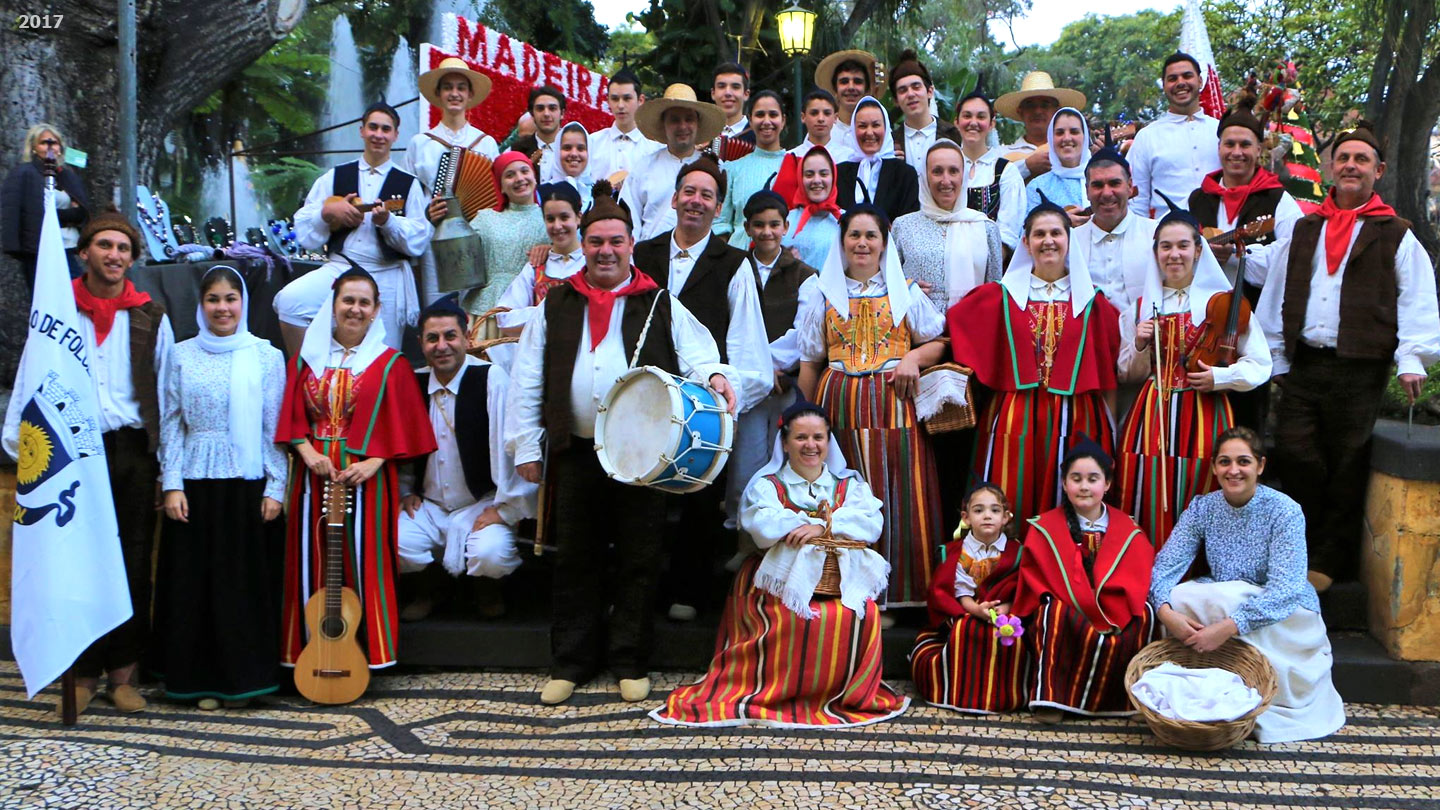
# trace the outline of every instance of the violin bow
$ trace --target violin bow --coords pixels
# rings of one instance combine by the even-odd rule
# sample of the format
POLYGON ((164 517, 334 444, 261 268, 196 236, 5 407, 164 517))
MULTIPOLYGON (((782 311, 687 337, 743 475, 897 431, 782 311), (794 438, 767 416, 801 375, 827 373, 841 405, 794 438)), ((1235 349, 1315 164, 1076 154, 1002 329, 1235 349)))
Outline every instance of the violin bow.
POLYGON ((1167 439, 1168 430, 1167 425, 1169 393, 1162 364, 1162 355, 1160 344, 1162 324, 1158 305, 1152 304, 1152 319, 1155 325, 1155 331, 1152 341, 1154 355, 1153 372, 1157 398, 1157 422, 1159 430, 1159 479, 1161 506, 1162 512, 1168 513, 1168 493, 1167 478, 1168 462, 1167 439))

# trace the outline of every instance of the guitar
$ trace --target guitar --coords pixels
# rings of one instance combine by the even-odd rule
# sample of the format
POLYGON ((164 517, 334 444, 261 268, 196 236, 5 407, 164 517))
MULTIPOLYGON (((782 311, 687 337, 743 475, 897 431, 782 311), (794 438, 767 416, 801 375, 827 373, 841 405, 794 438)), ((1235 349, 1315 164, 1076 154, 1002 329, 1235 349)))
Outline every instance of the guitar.
MULTIPOLYGON (((397 213, 403 210, 405 203, 405 198, 396 197, 389 200, 366 202, 354 201, 352 205, 363 214, 379 208, 383 208, 392 213, 397 213)), ((327 197, 324 204, 328 205, 333 202, 344 202, 347 198, 338 195, 327 197)))
POLYGON ((1250 242, 1260 236, 1272 233, 1275 226, 1274 218, 1268 214, 1254 220, 1241 227, 1228 231, 1223 231, 1217 227, 1207 227, 1202 229, 1203 236, 1206 241, 1212 243, 1222 243, 1239 241, 1250 242))
POLYGON ((304 697, 321 704, 343 704, 352 702, 362 696, 369 684, 370 674, 367 657, 360 648, 356 635, 362 620, 360 600, 353 590, 343 585, 343 562, 347 547, 345 520, 354 490, 335 482, 327 482, 325 490, 326 509, 324 534, 326 539, 324 585, 307 602, 304 615, 310 639, 295 663, 294 676, 297 689, 304 697))

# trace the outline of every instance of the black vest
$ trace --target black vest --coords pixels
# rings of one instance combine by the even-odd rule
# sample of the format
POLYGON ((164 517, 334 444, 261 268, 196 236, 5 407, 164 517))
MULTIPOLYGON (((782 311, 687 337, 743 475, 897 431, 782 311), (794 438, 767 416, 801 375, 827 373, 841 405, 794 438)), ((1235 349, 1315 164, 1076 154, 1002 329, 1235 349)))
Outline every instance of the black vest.
POLYGON ((1001 177, 1008 162, 1007 158, 1001 157, 996 159, 992 184, 973 188, 967 187, 967 208, 983 213, 989 218, 998 222, 998 217, 1001 200, 1000 187, 1001 177))
MULTIPOLYGON (((1274 188, 1250 194, 1242 205, 1236 226, 1246 225, 1264 216, 1274 217, 1279 204, 1285 193, 1284 189, 1274 188)), ((1203 227, 1219 227, 1219 218, 1223 203, 1221 197, 1195 189, 1189 197, 1189 209, 1203 227)), ((1276 234, 1272 231, 1247 242, 1251 246, 1266 246, 1275 240, 1276 234)))
MULTIPOLYGON (((487 364, 465 367, 454 409, 454 423, 455 439, 466 483, 472 497, 478 499, 495 488, 493 471, 489 468, 490 447, 488 399, 488 376, 491 367, 487 364)), ((415 372, 421 394, 426 398, 427 412, 431 397, 428 393, 431 374, 427 369, 415 372)), ((426 457, 416 461, 417 494, 423 494, 426 457)))
MULTIPOLYGON (((401 199, 402 205, 398 213, 402 217, 405 213, 403 201, 407 199, 411 184, 416 180, 413 176, 397 168, 391 168, 382 183, 379 195, 379 200, 401 199)), ((359 160, 335 166, 333 181, 333 195, 342 197, 359 193, 359 160)), ((331 256, 342 255, 344 242, 355 229, 341 229, 333 231, 326 243, 327 254, 331 256)), ((378 245, 383 256, 393 262, 405 257, 388 245, 383 238, 377 238, 378 245)))
POLYGON ((817 274, 816 270, 782 249, 771 271, 768 283, 761 283, 758 267, 753 256, 749 257, 759 293, 768 341, 772 342, 782 336, 793 326, 798 307, 798 291, 805 280, 817 274))
POLYGON ((636 244, 633 254, 634 265, 671 292, 706 328, 715 340, 723 363, 728 361, 726 341, 730 319, 728 287, 734 275, 746 261, 747 254, 729 245, 722 237, 712 234, 703 253, 697 257, 683 288, 675 291, 670 284, 670 248, 673 231, 668 231, 658 236, 636 244))

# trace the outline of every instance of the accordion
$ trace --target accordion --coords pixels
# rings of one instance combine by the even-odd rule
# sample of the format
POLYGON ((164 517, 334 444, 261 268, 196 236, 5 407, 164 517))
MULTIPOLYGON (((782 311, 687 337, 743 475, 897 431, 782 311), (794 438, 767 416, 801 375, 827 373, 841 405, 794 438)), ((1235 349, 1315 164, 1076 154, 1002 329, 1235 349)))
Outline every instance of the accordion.
POLYGON ((467 221, 473 218, 479 210, 496 207, 500 199, 492 170, 492 161, 486 156, 470 151, 462 146, 454 146, 441 156, 437 171, 433 193, 444 198, 455 196, 467 221))
POLYGON ((756 148, 755 136, 753 130, 748 130, 738 136, 718 136, 709 144, 701 149, 719 161, 732 161, 737 160, 753 152, 756 148))

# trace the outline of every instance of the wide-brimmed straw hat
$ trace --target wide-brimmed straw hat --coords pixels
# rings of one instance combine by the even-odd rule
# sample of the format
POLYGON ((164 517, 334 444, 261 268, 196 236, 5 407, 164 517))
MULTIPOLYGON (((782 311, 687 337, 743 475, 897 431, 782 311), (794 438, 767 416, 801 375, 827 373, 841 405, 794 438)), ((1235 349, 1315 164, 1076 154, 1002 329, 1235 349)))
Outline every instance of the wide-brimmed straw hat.
POLYGON ((694 110, 700 118, 694 142, 698 145, 710 142, 721 133, 725 123, 724 113, 714 104, 699 101, 693 88, 684 83, 675 83, 666 87, 662 97, 648 100, 638 108, 635 114, 637 126, 645 136, 660 143, 666 143, 663 121, 664 112, 677 108, 694 110))
POLYGON ((439 95, 439 83, 444 76, 450 74, 462 74, 469 80, 472 91, 472 96, 467 105, 467 110, 479 104, 491 93, 492 83, 490 78, 470 68, 464 60, 456 57, 447 57, 441 61, 437 67, 420 75, 417 82, 421 95, 434 106, 443 108, 443 102, 439 95))
POLYGON ((1032 71, 1023 77, 1020 90, 1002 95, 994 103, 996 112, 1003 117, 1020 121, 1018 112, 1020 104, 1027 99, 1034 97, 1047 97, 1055 99, 1060 107, 1071 107, 1083 110, 1087 100, 1084 94, 1072 89, 1055 87, 1052 77, 1045 71, 1032 71))
POLYGON ((870 88, 867 94, 881 99, 889 88, 885 80, 883 63, 873 54, 867 51, 855 49, 836 51, 828 55, 817 66, 814 78, 816 86, 838 96, 834 82, 834 75, 839 65, 848 60, 853 60, 870 67, 870 88))

